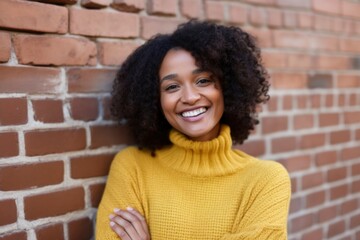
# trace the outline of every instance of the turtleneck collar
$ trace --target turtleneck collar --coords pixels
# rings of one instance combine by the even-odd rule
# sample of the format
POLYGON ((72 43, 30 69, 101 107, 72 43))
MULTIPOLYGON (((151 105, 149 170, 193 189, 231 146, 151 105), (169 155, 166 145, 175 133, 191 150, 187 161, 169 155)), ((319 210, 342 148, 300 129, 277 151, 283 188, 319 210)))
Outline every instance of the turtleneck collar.
POLYGON ((246 154, 232 149, 232 141, 230 133, 230 127, 226 125, 222 125, 218 137, 209 141, 193 141, 189 139, 184 135, 176 130, 171 130, 169 138, 173 145, 170 147, 161 151, 159 155, 160 160, 167 166, 173 169, 184 173, 201 177, 217 176, 230 174, 235 172, 244 166, 247 161, 246 154))

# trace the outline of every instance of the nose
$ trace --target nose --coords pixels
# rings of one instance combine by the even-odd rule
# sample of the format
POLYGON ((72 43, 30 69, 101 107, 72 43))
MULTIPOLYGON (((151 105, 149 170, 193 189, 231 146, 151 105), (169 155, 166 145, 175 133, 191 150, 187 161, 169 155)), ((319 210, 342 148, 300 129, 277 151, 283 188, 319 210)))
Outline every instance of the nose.
POLYGON ((193 87, 191 86, 187 86, 185 87, 184 87, 182 92, 181 101, 182 103, 192 105, 196 103, 201 97, 200 93, 193 87))

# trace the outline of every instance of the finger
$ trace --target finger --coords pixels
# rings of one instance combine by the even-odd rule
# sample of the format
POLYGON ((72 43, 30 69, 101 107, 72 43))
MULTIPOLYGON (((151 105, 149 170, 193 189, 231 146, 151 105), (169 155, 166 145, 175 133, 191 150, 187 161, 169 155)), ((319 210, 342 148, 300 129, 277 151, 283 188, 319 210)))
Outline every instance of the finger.
MULTIPOLYGON (((130 222, 124 218, 120 215, 110 215, 110 218, 112 222, 114 222, 122 228, 126 233, 129 237, 131 239, 137 239, 139 238, 139 234, 138 233, 134 227, 134 225, 130 222)), ((115 212, 118 214, 120 214, 120 212, 115 212)))
POLYGON ((125 220, 130 223, 137 233, 141 238, 142 240, 145 236, 146 237, 147 234, 142 224, 140 219, 130 211, 126 211, 117 209, 116 208, 114 212, 120 216, 125 220))
POLYGON ((143 229, 147 235, 149 235, 148 226, 146 220, 137 210, 130 207, 128 207, 127 210, 131 213, 137 217, 141 224, 143 229))
POLYGON ((110 221, 110 226, 113 231, 123 240, 131 240, 131 239, 128 235, 125 230, 113 221, 110 221))

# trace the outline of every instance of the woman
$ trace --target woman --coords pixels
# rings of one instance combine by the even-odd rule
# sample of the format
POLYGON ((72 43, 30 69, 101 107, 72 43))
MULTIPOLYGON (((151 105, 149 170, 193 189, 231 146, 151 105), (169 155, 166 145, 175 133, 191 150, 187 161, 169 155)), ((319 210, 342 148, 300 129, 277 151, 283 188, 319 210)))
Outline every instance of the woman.
POLYGON ((162 239, 207 239, 257 239, 286 239, 287 216, 290 196, 290 182, 287 172, 280 164, 270 161, 261 161, 231 147, 234 142, 242 144, 257 123, 256 117, 256 106, 267 101, 269 85, 266 72, 261 63, 260 52, 250 35, 238 28, 218 25, 206 22, 191 21, 178 27, 176 31, 169 35, 157 35, 130 55, 117 74, 114 85, 112 111, 120 119, 125 118, 130 129, 134 135, 137 147, 128 147, 117 154, 112 164, 104 194, 98 210, 96 233, 96 239, 162 239))

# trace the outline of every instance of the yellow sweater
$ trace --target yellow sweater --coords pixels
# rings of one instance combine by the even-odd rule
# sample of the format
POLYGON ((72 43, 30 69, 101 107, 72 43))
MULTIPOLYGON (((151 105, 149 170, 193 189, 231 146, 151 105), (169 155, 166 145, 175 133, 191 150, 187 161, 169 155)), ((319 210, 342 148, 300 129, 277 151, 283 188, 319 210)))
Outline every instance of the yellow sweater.
POLYGON ((108 215, 116 208, 134 207, 144 215, 149 226, 152 240, 210 240, 215 239, 228 240, 232 239, 263 240, 280 240, 287 239, 286 226, 290 195, 290 183, 288 174, 281 164, 271 161, 260 161, 238 150, 233 150, 229 127, 223 125, 219 136, 215 139, 205 142, 196 142, 189 140, 179 132, 172 130, 170 134, 172 145, 156 152, 156 157, 151 157, 150 153, 133 147, 129 147, 118 153, 112 164, 104 194, 98 210, 96 229, 96 239, 119 239, 110 228, 108 215))

